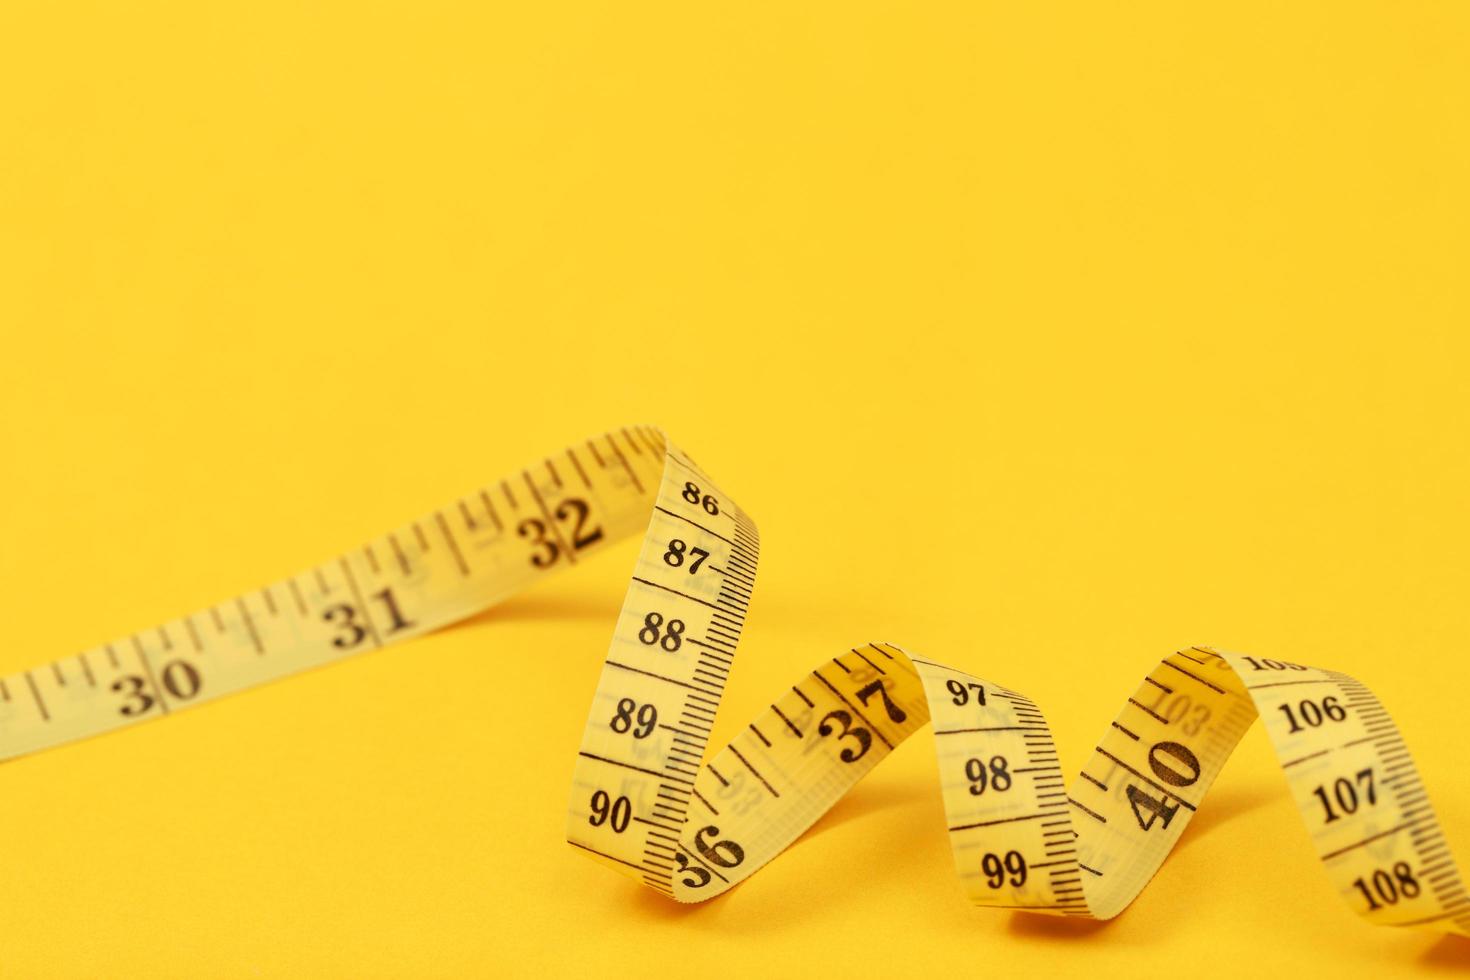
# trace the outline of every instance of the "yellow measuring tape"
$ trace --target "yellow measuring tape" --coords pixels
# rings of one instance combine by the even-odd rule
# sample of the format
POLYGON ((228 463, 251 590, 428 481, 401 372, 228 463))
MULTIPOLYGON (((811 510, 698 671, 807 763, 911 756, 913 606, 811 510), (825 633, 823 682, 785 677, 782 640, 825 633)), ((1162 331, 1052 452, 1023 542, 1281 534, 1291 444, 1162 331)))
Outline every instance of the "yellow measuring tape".
POLYGON ((1353 909, 1377 924, 1425 925, 1470 936, 1470 900, 1399 730, 1371 692, 1351 676, 1289 662, 1194 648, 1164 658, 1134 691, 1069 788, 1041 708, 1014 690, 879 642, 853 649, 803 676, 707 763, 707 744, 755 584, 760 542, 755 525, 709 475, 653 428, 619 430, 571 448, 325 564, 201 611, 39 668, 0 678, 0 759, 157 717, 250 686, 432 630, 478 612, 619 538, 644 532, 642 549, 600 676, 573 776, 566 837, 581 852, 681 902, 703 901, 741 882, 792 842, 904 739, 932 719, 950 842, 963 887, 976 905, 1099 918, 1114 917, 1136 897, 1172 849, 1245 729, 1260 716, 1329 880, 1353 909))

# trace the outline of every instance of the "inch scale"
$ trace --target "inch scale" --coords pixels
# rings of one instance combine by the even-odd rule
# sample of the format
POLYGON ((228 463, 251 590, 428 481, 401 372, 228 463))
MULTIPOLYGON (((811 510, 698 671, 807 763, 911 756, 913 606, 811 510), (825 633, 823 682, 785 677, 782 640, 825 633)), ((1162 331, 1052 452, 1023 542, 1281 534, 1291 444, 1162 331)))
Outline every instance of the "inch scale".
POLYGON ((415 636, 475 614, 621 538, 643 533, 642 547, 601 673, 573 772, 566 837, 580 852, 680 902, 703 901, 733 887, 783 850, 902 741, 932 719, 949 837, 960 881, 974 905, 1108 919, 1128 906, 1163 863, 1249 724, 1261 717, 1327 877, 1352 909, 1376 924, 1428 927, 1470 936, 1470 900, 1421 780, 1393 720, 1365 685, 1339 672, 1197 647, 1164 658, 1129 697, 1069 789, 1042 709, 1016 691, 881 642, 854 649, 814 668, 708 761, 708 742, 751 601, 760 551, 756 525, 702 468, 651 427, 620 429, 560 452, 337 558, 247 594, 43 666, 0 678, 0 758, 9 758, 150 719, 261 683, 415 636))

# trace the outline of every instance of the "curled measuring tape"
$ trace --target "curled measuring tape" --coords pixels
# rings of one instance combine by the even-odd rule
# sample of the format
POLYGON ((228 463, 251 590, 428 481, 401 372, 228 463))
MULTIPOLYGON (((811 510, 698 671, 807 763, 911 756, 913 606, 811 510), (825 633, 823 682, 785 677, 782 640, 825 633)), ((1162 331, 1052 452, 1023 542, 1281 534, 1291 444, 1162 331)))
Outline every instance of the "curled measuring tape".
POLYGON ((1379 925, 1425 925, 1470 936, 1470 901, 1410 755, 1388 713, 1362 683, 1331 670, 1192 647, 1162 660, 1127 701, 1069 789, 1041 709, 1014 690, 880 643, 853 649, 805 675, 707 763, 707 744, 755 583, 759 546, 755 525, 709 475, 653 428, 619 430, 566 450, 343 556, 251 593, 43 667, 0 678, 0 758, 8 758, 163 715, 259 683, 411 637, 467 617, 619 538, 644 531, 643 545, 601 674, 577 759, 567 820, 568 841, 596 860, 682 902, 707 900, 748 877, 798 837, 900 742, 932 719, 949 835, 960 879, 974 904, 1101 919, 1115 916, 1135 898, 1165 859, 1249 723, 1261 716, 1328 877, 1352 908, 1379 925))

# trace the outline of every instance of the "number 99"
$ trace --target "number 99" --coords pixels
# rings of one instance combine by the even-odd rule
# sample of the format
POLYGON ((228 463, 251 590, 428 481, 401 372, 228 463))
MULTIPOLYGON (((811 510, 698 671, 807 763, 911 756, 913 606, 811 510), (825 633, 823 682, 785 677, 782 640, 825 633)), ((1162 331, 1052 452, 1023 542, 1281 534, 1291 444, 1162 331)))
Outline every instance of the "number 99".
POLYGON ((1005 884, 1009 874, 1009 882, 1012 886, 1019 887, 1025 883, 1027 876, 1027 867, 1024 857, 1018 852, 1013 850, 1008 852, 1003 856, 988 852, 981 861, 981 870, 987 877, 987 883, 991 889, 999 889, 1005 884))

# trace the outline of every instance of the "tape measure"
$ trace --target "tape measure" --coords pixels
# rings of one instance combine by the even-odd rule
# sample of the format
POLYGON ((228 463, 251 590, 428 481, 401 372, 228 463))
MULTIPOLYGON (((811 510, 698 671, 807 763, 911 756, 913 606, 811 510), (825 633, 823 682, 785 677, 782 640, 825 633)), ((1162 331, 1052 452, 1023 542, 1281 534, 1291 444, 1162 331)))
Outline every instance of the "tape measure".
POLYGON ((568 842, 595 860, 681 902, 703 901, 730 889, 784 849, 902 741, 932 720, 948 831, 959 878, 974 905, 1107 919, 1135 899, 1176 843, 1234 747, 1254 719, 1261 717, 1328 878, 1352 908, 1378 925, 1422 925, 1470 936, 1470 900, 1408 751, 1387 711, 1362 683, 1335 671, 1197 647, 1165 657, 1136 688, 1069 788, 1041 708, 1015 690, 879 642, 852 649, 807 673, 706 763, 707 745, 755 585, 760 539, 754 523, 703 469, 655 429, 639 426, 587 440, 331 561, 225 602, 39 668, 0 678, 0 758, 8 758, 164 715, 263 682, 433 630, 476 613, 621 538, 644 532, 642 549, 601 672, 575 766, 566 829, 568 842))

